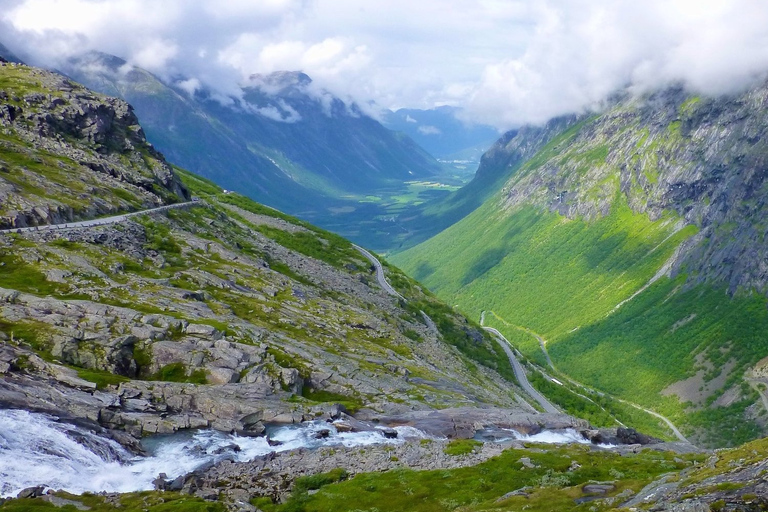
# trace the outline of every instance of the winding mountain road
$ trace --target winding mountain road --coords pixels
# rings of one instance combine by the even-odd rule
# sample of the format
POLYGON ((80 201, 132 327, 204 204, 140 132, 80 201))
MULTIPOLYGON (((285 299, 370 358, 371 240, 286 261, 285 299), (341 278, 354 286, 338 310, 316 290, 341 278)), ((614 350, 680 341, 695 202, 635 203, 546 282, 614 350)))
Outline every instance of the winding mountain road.
POLYGON ((22 233, 36 231, 89 227, 119 223, 136 216, 162 212, 168 210, 189 207, 203 204, 197 199, 193 199, 192 201, 184 202, 123 214, 95 219, 58 224, 49 224, 37 226, 5 229, 0 230, 0 233, 8 234, 11 233, 22 233))
POLYGON ((361 247, 355 244, 351 245, 364 256, 374 265, 376 273, 377 280, 380 286, 389 294, 399 298, 405 300, 403 296, 396 291, 389 283, 386 279, 382 265, 376 257, 368 251, 361 247))
MULTIPOLYGON (((679 440, 685 443, 692 444, 669 419, 658 413, 632 402, 613 396, 608 395, 611 398, 649 414, 663 421, 670 429, 679 440)), ((544 354, 549 365, 554 371, 557 371, 546 349, 546 342, 541 336, 527 328, 512 325, 500 318, 495 313, 490 312, 497 318, 505 324, 524 331, 535 337, 538 341, 541 349, 544 354)), ((572 384, 581 388, 601 395, 605 395, 605 393, 595 390, 561 373, 564 379, 568 381, 572 384)), ((487 330, 501 336, 498 330, 488 327, 483 327, 487 330)), ((481 312, 481 325, 484 323, 486 311, 481 312)), ((502 345, 505 350, 509 354, 506 346, 502 345)), ((509 342, 502 336, 508 345, 509 342)))
POLYGON ((541 406, 547 413, 560 413, 560 411, 530 384, 524 370, 515 355, 507 339, 496 329, 492 327, 484 327, 483 328, 495 336, 499 344, 507 355, 509 360, 512 365, 515 376, 523 390, 541 406))
POLYGON ((660 414, 653 411, 645 408, 637 404, 616 397, 612 397, 616 400, 624 403, 647 413, 663 421, 672 431, 679 440, 685 443, 692 444, 677 428, 670 420, 660 414))
MULTIPOLYGON (((508 341, 499 331, 491 327, 485 327, 483 328, 497 337, 497 341, 506 353, 512 366, 516 377, 521 386, 527 394, 533 398, 547 413, 559 413, 561 412, 533 387, 529 382, 521 365, 515 356, 508 341)), ((382 266, 378 259, 370 252, 355 244, 351 245, 369 260, 374 265, 376 272, 377 280, 381 287, 389 294, 404 300, 407 300, 393 288, 386 279, 382 266)), ((439 334, 439 331, 430 317, 425 312, 421 311, 428 328, 435 331, 439 334)))

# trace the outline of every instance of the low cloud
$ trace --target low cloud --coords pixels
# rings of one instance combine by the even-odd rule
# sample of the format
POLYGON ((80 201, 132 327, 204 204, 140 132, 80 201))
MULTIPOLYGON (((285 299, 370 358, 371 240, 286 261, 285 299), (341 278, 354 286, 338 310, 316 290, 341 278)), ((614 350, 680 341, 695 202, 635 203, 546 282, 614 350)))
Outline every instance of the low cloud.
POLYGON ((278 122, 289 123, 294 123, 301 120, 301 115, 289 105, 280 99, 276 105, 268 105, 264 107, 258 107, 245 102, 245 106, 247 110, 253 113, 278 122))
POLYGON ((440 129, 434 126, 428 125, 422 125, 417 128, 418 132, 424 135, 438 135, 442 133, 440 129))
POLYGON ((523 55, 486 66, 466 104, 470 118, 503 127, 529 123, 541 123, 554 116, 584 109, 596 104, 618 89, 627 88, 636 94, 675 84, 682 84, 694 92, 713 95, 737 91, 765 79, 768 65, 768 3, 754 0, 696 0, 647 0, 643 2, 606 0, 548 2, 542 6, 536 32, 523 55))
MULTIPOLYGON (((192 92, 208 87, 220 99, 239 94, 239 88, 252 74, 286 70, 302 70, 313 78, 311 89, 331 108, 325 89, 373 116, 382 108, 429 108, 440 105, 460 106, 469 121, 488 123, 504 129, 527 123, 540 123, 553 116, 588 108, 621 87, 640 92, 678 82, 708 95, 734 91, 765 78, 768 65, 768 4, 763 0, 542 0, 442 0, 362 2, 355 0, 233 0, 223 3, 212 0, 0 0, 0 40, 25 61, 55 67, 67 58, 93 49, 116 55, 192 92)), ((275 108, 283 121, 292 117, 275 108)))

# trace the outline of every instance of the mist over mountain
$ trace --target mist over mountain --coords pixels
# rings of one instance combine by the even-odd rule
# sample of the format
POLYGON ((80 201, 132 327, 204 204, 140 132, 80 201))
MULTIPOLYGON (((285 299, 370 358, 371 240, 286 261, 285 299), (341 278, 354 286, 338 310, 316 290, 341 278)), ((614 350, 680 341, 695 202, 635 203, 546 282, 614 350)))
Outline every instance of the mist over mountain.
POLYGON ((767 510, 765 471, 768 428, 768 226, 768 7, 754 0, 687 2, 453 2, 260 2, 72 0, 12 0, 0 14, 0 30, 16 54, 49 70, 22 65, 7 47, 0 50, 0 512, 68 508, 130 512, 520 510, 767 510), (403 271, 340 235, 387 254, 403 271), (385 105, 413 105, 383 115, 385 105))
POLYGON ((469 124, 460 120, 461 109, 455 107, 444 106, 429 110, 409 109, 405 108, 388 112, 382 122, 389 128, 406 133, 422 147, 435 157, 443 159, 450 157, 465 150, 481 146, 486 146, 480 153, 481 155, 499 135, 496 129, 490 126, 469 124))
POLYGON ((223 97, 187 80, 179 79, 169 85, 145 70, 130 66, 121 58, 99 53, 91 53, 67 62, 63 70, 75 79, 103 93, 116 95, 130 102, 142 120, 149 140, 177 164, 216 181, 226 188, 240 192, 272 206, 354 237, 360 234, 360 221, 376 222, 376 217, 385 213, 375 204, 366 203, 364 198, 402 193, 408 186, 405 182, 434 178, 444 172, 441 165, 407 136, 390 131, 353 104, 348 104, 315 86, 308 75, 298 72, 283 72, 251 76, 236 96, 223 97))
POLYGON ((551 118, 587 109, 618 89, 627 87, 639 93, 682 83, 695 92, 709 94, 740 91, 758 82, 768 66, 768 44, 764 28, 768 23, 768 5, 758 0, 715 1, 651 0, 640 3, 606 0, 567 2, 526 0, 508 3, 493 1, 471 4, 461 0, 424 0, 416 4, 403 0, 362 5, 354 0, 282 0, 278 2, 239 2, 223 5, 212 0, 168 0, 160 5, 150 0, 104 0, 98 1, 10 0, 0 14, 1 39, 23 59, 57 69, 65 59, 93 49, 119 56, 167 81, 182 76, 226 96, 238 93, 241 82, 254 73, 266 74, 287 69, 300 69, 345 102, 367 106, 372 100, 379 108, 408 107, 428 110, 442 104, 459 105, 469 120, 506 130, 528 123, 541 124, 551 118))

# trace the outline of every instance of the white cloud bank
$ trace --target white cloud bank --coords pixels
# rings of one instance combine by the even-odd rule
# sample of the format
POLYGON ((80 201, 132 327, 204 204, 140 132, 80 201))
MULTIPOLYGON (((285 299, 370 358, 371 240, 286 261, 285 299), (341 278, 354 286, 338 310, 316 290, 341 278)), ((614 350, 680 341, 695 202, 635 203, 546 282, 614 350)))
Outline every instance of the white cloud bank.
POLYGON ((299 69, 310 75, 317 85, 366 106, 427 108, 443 104, 461 105, 470 119, 507 128, 527 122, 542 122, 553 116, 583 109, 623 86, 642 91, 679 81, 702 93, 730 92, 764 78, 768 69, 768 3, 763 0, 461 0, 258 0, 0 0, 0 41, 23 58, 53 67, 63 58, 92 49, 114 54, 192 90, 210 86, 223 94, 232 93, 250 74, 299 69))

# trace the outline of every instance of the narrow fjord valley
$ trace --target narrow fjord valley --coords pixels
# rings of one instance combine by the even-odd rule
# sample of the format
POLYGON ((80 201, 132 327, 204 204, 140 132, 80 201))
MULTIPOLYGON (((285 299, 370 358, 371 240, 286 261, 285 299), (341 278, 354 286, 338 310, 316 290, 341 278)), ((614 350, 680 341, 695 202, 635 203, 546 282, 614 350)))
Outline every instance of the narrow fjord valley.
POLYGON ((436 196, 443 196, 463 181, 450 166, 440 163, 402 132, 391 131, 352 103, 347 103, 316 86, 308 75, 300 72, 281 72, 251 76, 239 92, 223 101, 210 90, 202 89, 190 92, 177 84, 167 84, 154 75, 115 56, 93 52, 68 61, 62 69, 67 75, 99 92, 121 98, 133 105, 151 142, 175 164, 213 180, 224 188, 237 191, 261 202, 368 245, 384 247, 403 230, 390 222, 393 216, 436 196))
MULTIPOLYGON (((426 151, 293 71, 250 76, 237 95, 224 102, 204 89, 187 90, 117 58, 96 52, 68 60, 62 74, 25 65, 0 44, 0 511, 61 510, 184 512, 579 510, 766 510, 768 506, 768 318, 765 229, 768 85, 723 95, 694 94, 678 85, 640 94, 618 93, 598 107, 508 131, 483 155, 477 173, 465 186, 426 151), (308 220, 387 253, 387 260, 308 220)), ((406 126, 427 111, 404 110, 391 114, 406 126)))
MULTIPOLYGON (((382 288, 367 257, 344 239, 222 189, 185 171, 172 169, 145 139, 131 108, 124 102, 95 94, 63 76, 19 64, 0 64, 3 100, 2 205, 2 377, 0 399, 4 407, 3 495, 21 493, 29 499, 8 501, 7 510, 24 510, 37 493, 37 483, 78 492, 140 490, 152 485, 206 498, 221 496, 227 504, 286 500, 298 477, 340 469, 347 473, 402 467, 451 469, 482 461, 501 452, 500 446, 469 441, 479 430, 513 428, 532 435, 547 429, 587 429, 586 421, 558 413, 541 414, 515 385, 508 357, 489 333, 440 302, 393 267, 384 266, 386 278, 398 291, 382 288), (132 458, 149 448, 138 444, 143 437, 193 429, 236 434, 209 440, 177 464, 156 454, 148 468, 118 473, 117 480, 94 478, 111 464, 140 465, 132 458), (322 445, 325 439, 342 458, 329 463, 330 452, 312 452, 303 460, 290 458, 268 479, 263 468, 275 450, 322 445), (81 452, 47 438, 53 432, 74 434, 80 444, 104 456, 103 464, 77 459, 81 452), (261 456, 261 468, 239 480, 243 468, 227 466, 246 450, 261 456), (37 453, 38 472, 14 464, 31 450, 37 453), (42 476, 64 464, 83 474, 42 476), (409 463, 399 464, 393 450, 401 450, 409 463), (373 453, 353 447, 374 444, 373 453), (280 425, 304 425, 300 428, 280 430, 280 425), (464 439, 455 445, 442 439, 464 439), (147 215, 122 215, 143 210, 147 215)), ((130 497, 126 503, 163 504, 164 498, 146 494, 130 497)), ((121 503, 94 497, 88 506, 108 507, 121 503)), ((647 463, 654 468, 670 459, 661 455, 647 463)))

